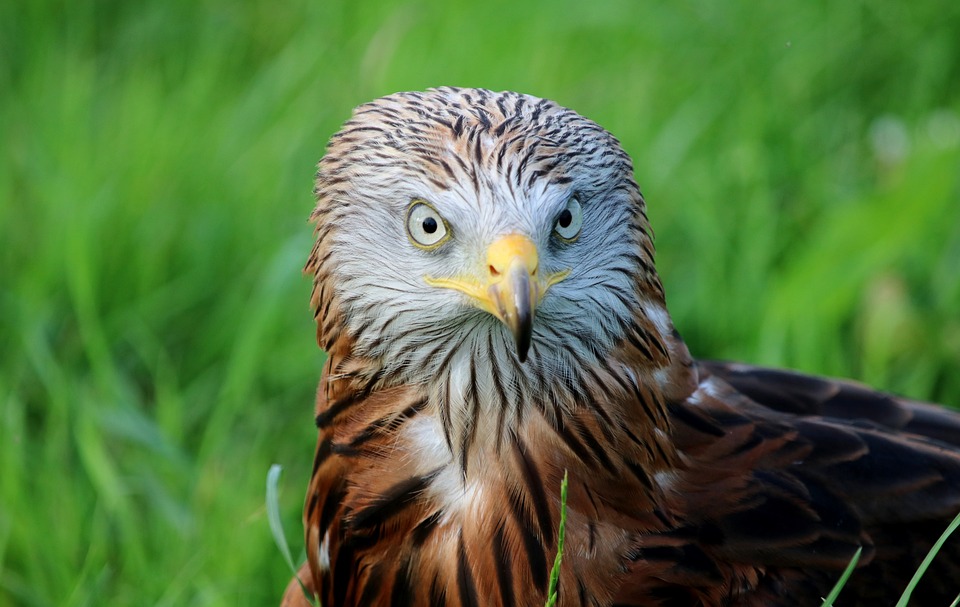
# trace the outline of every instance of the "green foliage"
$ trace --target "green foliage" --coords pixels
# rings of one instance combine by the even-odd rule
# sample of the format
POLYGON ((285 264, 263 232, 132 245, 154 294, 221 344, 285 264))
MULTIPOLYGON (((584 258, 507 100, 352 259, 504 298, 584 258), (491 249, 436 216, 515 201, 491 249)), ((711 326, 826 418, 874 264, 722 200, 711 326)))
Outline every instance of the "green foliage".
MULTIPOLYGON (((909 603, 913 591, 946 541, 960 525, 960 514, 958 514, 933 545, 925 558, 920 564, 897 602, 896 607, 906 607, 909 603)), ((823 601, 822 607, 832 607, 851 574, 855 575, 854 570, 861 556, 862 548, 858 548, 847 567, 830 593, 823 601)), ((952 602, 950 607, 955 607, 960 601, 960 595, 952 602)))
POLYGON ((841 576, 831 591, 822 603, 822 607, 833 607, 834 603, 853 572, 860 558, 862 551, 862 547, 857 549, 841 576))
POLYGON ((311 176, 325 142, 355 105, 388 92, 446 84, 521 90, 554 99, 595 119, 617 135, 634 158, 658 238, 658 261, 677 325, 699 356, 735 358, 857 378, 912 396, 960 404, 960 170, 960 4, 930 0, 857 3, 776 2, 582 3, 569 0, 373 3, 342 0, 238 3, 221 0, 38 0, 0 4, 0 605, 73 607, 87 605, 261 605, 276 602, 290 575, 273 547, 262 495, 264 474, 274 461, 284 465, 280 516, 286 529, 297 529, 315 438, 310 407, 321 361, 307 304, 309 285, 299 272, 310 246, 311 176))
POLYGON ((908 584, 895 607, 906 607, 909 603, 913 591, 940 550, 949 537, 953 534, 960 525, 960 514, 958 514, 934 544, 908 584))
POLYGON ((561 563, 564 547, 567 512, 568 484, 568 474, 566 470, 561 483, 560 502, 560 519, 558 529, 557 553, 551 570, 546 602, 545 607, 554 607, 558 599, 558 589, 561 563))
POLYGON ((282 466, 275 464, 269 468, 266 481, 266 500, 267 516, 272 536, 292 574, 296 574, 298 569, 294 562, 283 528, 282 518, 280 513, 278 484, 282 471, 282 466))
POLYGON ((266 500, 267 516, 271 532, 278 549, 289 567, 291 574, 296 580, 303 594, 314 607, 320 607, 320 602, 318 597, 312 595, 304 583, 300 578, 298 568, 295 564, 284 532, 280 506, 278 484, 282 470, 281 466, 274 464, 269 469, 266 481, 266 500))

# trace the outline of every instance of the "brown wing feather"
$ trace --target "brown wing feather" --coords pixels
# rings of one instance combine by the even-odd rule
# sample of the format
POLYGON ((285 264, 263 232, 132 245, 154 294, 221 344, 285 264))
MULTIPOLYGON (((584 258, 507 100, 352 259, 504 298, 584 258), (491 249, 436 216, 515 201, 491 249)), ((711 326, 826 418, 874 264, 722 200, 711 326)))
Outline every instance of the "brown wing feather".
MULTIPOLYGON (((617 597, 625 604, 744 605, 817 604, 832 586, 858 546, 864 547, 861 565, 844 590, 845 605, 887 604, 901 592, 931 545, 960 509, 960 453, 947 442, 949 432, 921 433, 914 419, 928 417, 932 406, 894 398, 851 383, 814 378, 794 373, 711 363, 701 365, 701 389, 690 400, 670 405, 675 440, 687 463, 675 486, 673 510, 684 523, 662 534, 641 538, 632 577, 617 597)), ((947 545, 913 596, 917 605, 948 603, 960 589, 960 541, 947 545)), ((958 417, 948 411, 933 410, 949 424, 958 424, 958 417)))
POLYGON ((702 379, 711 376, 718 377, 752 400, 774 410, 805 416, 819 416, 877 424, 890 430, 905 432, 945 442, 960 447, 960 414, 948 408, 894 396, 851 381, 817 377, 790 371, 757 367, 742 364, 711 361, 698 361, 697 365, 702 379))

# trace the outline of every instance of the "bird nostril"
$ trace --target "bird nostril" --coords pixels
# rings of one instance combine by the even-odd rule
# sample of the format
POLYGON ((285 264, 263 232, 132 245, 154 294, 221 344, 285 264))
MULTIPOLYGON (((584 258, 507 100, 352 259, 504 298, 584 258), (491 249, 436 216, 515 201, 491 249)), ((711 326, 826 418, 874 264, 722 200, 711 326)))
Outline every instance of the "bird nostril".
POLYGON ((496 277, 500 275, 500 273, 497 269, 493 264, 489 264, 489 271, 491 276, 496 277))

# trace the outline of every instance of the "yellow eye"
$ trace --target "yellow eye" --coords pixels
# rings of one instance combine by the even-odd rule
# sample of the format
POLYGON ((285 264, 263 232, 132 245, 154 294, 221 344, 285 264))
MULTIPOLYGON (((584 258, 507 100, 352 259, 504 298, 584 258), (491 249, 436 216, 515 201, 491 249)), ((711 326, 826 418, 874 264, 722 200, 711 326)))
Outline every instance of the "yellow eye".
POLYGON ((560 239, 566 242, 572 242, 576 240, 579 235, 582 225, 582 208, 576 196, 571 196, 568 200, 565 207, 558 216, 554 226, 554 230, 560 239))
POLYGON ((407 215, 407 233, 412 243, 421 248, 431 249, 437 247, 449 237, 449 232, 446 223, 437 211, 422 201, 415 201, 409 208, 407 215))

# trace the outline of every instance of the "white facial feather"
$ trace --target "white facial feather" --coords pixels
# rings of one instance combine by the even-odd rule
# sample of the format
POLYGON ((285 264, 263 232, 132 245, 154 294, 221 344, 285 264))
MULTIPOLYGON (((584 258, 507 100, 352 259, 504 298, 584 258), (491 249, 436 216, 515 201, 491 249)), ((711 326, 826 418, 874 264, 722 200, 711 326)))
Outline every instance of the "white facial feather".
MULTIPOLYGON (((594 124, 566 109, 532 97, 518 96, 505 106, 520 108, 517 115, 491 119, 492 111, 471 109, 460 91, 440 90, 446 96, 427 108, 433 120, 415 129, 416 120, 396 126, 396 140, 368 141, 344 154, 332 175, 343 173, 349 186, 335 191, 336 200, 327 201, 325 220, 333 226, 330 266, 348 328, 355 339, 354 353, 378 361, 382 384, 424 383, 436 404, 447 407, 451 420, 446 439, 455 443, 470 431, 481 438, 495 435, 498 421, 510 422, 517 413, 516 397, 548 389, 547 378, 570 378, 569 386, 577 384, 578 368, 604 359, 620 340, 642 303, 637 295, 638 243, 636 214, 644 212, 628 163, 616 140, 594 124), (523 234, 537 245, 541 273, 569 271, 567 278, 551 287, 537 307, 528 361, 520 364, 508 328, 457 291, 428 285, 424 278, 473 278, 481 284, 488 270, 485 251, 494 241, 508 234, 523 234), (432 251, 413 245, 405 228, 407 208, 416 200, 425 201, 446 220, 451 238, 432 251), (555 220, 573 194, 583 206, 583 228, 576 242, 564 243, 554 232, 555 220), (495 119, 503 120, 502 129, 494 128, 495 119), (475 412, 477 406, 492 409, 475 412)), ((352 137, 351 123, 392 133, 391 109, 380 116, 363 105, 341 134, 352 137)), ((645 309, 659 330, 670 320, 654 306, 645 309)), ((399 99, 397 107, 419 117, 418 99, 399 99)), ((388 99, 379 101, 388 109, 393 101, 388 99)))

